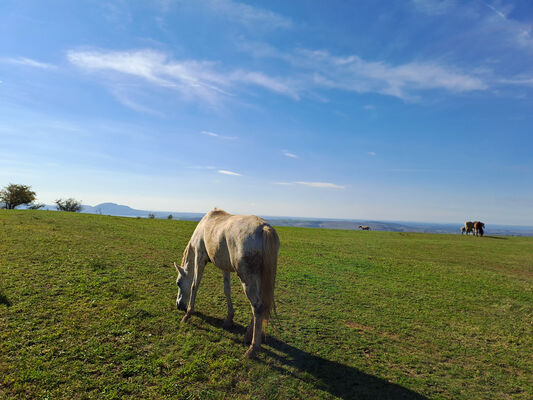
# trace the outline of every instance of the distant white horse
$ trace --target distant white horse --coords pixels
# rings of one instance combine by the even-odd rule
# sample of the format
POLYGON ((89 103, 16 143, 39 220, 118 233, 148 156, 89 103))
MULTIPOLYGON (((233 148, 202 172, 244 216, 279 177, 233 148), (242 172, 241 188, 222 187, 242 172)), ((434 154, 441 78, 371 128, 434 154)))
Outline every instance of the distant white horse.
POLYGON ((274 302, 274 290, 278 255, 280 243, 277 233, 266 221, 256 216, 248 215, 233 215, 216 208, 204 216, 197 226, 184 252, 181 266, 174 264, 178 274, 177 282, 178 287, 177 308, 187 311, 181 322, 186 322, 193 313, 195 300, 206 263, 211 262, 223 271, 224 291, 227 300, 228 314, 223 326, 228 327, 232 325, 234 313, 231 297, 230 272, 236 272, 243 286, 244 291, 252 306, 252 318, 244 339, 246 343, 251 343, 245 354, 246 357, 254 357, 261 346, 261 338, 263 322, 269 319, 274 302))

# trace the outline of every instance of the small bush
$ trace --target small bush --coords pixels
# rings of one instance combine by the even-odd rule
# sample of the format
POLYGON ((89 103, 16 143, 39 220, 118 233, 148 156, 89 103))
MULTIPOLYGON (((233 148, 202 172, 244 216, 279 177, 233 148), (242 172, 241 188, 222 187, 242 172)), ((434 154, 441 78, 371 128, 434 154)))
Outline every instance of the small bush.
POLYGON ((59 199, 55 201, 55 202, 57 206, 57 210, 62 211, 74 212, 78 212, 81 211, 82 207, 81 201, 78 201, 72 198, 70 198, 65 200, 63 199, 59 199))

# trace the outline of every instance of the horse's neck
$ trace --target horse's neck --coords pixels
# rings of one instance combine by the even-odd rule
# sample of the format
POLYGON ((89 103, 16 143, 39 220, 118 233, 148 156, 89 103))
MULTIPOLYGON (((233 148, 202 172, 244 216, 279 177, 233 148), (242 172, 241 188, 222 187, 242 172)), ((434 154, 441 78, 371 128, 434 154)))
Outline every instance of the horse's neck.
POLYGON ((182 265, 187 268, 185 268, 187 275, 192 275, 194 274, 195 266, 195 252, 191 245, 191 243, 189 242, 184 252, 182 263, 182 265))

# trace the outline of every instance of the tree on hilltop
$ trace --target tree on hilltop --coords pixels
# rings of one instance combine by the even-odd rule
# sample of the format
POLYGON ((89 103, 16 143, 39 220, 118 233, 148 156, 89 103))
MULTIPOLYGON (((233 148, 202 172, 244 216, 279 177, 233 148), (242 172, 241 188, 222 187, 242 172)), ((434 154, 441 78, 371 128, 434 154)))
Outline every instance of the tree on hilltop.
POLYGON ((26 185, 10 184, 0 191, 0 203, 4 203, 3 208, 10 209, 15 209, 17 206, 32 203, 36 198, 36 194, 31 190, 31 186, 26 185))
POLYGON ((72 198, 70 198, 65 200, 63 199, 59 199, 55 201, 55 202, 57 206, 57 210, 60 211, 77 212, 81 211, 82 207, 81 201, 78 201, 72 198))

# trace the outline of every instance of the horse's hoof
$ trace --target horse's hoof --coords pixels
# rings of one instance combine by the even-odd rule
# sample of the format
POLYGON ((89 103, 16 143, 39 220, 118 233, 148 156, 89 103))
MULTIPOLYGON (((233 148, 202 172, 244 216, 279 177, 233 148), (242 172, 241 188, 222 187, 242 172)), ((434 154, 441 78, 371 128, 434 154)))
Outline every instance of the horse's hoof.
POLYGON ((245 359, 246 358, 252 359, 256 357, 258 352, 258 349, 251 346, 250 346, 244 355, 245 359))

